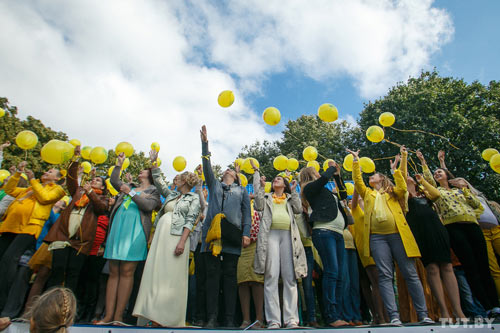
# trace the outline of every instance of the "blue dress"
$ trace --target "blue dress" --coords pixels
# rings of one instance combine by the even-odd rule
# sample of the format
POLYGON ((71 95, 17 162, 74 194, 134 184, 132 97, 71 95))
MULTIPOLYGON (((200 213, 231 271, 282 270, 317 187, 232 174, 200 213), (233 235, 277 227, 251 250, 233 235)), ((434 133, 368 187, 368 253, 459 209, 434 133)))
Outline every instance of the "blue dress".
MULTIPOLYGON (((110 232, 107 239, 104 258, 113 260, 130 261, 144 261, 147 257, 147 242, 144 230, 141 221, 140 213, 138 207, 134 201, 130 201, 126 209, 127 198, 125 199, 118 209, 114 217, 110 232)), ((137 191, 137 195, 141 194, 137 191)))

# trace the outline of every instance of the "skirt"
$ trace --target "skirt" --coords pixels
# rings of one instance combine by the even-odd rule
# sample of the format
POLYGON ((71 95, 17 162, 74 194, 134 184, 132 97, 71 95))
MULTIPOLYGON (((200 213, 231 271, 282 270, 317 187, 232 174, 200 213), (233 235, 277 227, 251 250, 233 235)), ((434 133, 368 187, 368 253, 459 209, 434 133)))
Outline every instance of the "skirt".
POLYGON ((255 273, 253 267, 256 250, 256 242, 252 242, 248 247, 241 250, 241 254, 238 261, 237 268, 237 284, 248 282, 253 282, 264 283, 264 275, 259 275, 255 273))
POLYGON ((48 250, 48 246, 46 243, 42 243, 42 244, 38 250, 37 250, 28 263, 29 267, 34 271, 38 271, 41 266, 44 266, 50 269, 51 269, 52 263, 52 252, 48 250))

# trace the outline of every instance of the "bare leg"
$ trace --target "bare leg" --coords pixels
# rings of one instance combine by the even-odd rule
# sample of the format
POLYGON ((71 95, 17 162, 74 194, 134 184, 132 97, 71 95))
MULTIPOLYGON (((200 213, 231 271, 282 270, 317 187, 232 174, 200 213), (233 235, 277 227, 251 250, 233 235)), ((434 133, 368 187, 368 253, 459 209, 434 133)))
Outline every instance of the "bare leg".
POLYGON ((261 324, 265 323, 264 322, 263 308, 264 304, 264 287, 263 283, 253 282, 252 281, 251 286, 252 294, 254 302, 255 309, 256 315, 256 319, 260 321, 261 324))
POLYGON ((132 291, 134 279, 134 275, 138 262, 122 261, 119 268, 119 279, 117 296, 115 313, 114 314, 114 321, 123 321, 123 313, 127 305, 132 291))
POLYGON ((460 302, 459 291, 457 281, 451 263, 440 264, 440 271, 442 280, 447 293, 451 303, 454 314, 457 318, 466 318, 461 308, 460 302))
POLYGON ((238 289, 240 301, 243 320, 242 327, 240 328, 244 328, 248 326, 250 322, 250 284, 249 282, 239 283, 238 289))
POLYGON ((430 288, 437 302, 440 309, 440 314, 441 318, 450 318, 450 316, 446 305, 444 292, 441 279, 439 267, 437 263, 430 263, 425 267, 430 288))
POLYGON ((40 266, 39 270, 36 276, 36 278, 30 291, 27 300, 25 308, 25 312, 26 311, 31 307, 33 300, 34 296, 39 296, 43 291, 47 281, 49 279, 51 271, 48 267, 44 266, 40 266))
POLYGON ((373 303, 375 308, 376 314, 379 320, 380 325, 389 321, 383 303, 380 292, 378 281, 378 271, 375 265, 370 265, 365 268, 371 284, 372 286, 372 291, 373 303))
POLYGON ((119 277, 120 265, 121 267, 120 261, 114 260, 109 260, 109 275, 107 283, 106 293, 106 297, 105 316, 100 322, 106 323, 112 321, 115 310, 116 304, 118 287, 120 276, 119 277))

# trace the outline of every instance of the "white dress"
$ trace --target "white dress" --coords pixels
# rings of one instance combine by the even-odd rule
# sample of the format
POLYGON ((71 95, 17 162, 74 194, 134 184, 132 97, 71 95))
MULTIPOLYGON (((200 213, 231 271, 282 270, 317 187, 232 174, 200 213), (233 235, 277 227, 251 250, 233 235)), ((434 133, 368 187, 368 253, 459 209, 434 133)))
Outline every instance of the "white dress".
POLYGON ((187 306, 188 288, 188 268, 190 244, 187 238, 183 254, 175 257, 174 251, 181 237, 170 234, 173 210, 177 201, 172 199, 165 207, 166 212, 158 221, 144 270, 138 295, 133 313, 138 319, 138 326, 145 326, 150 320, 167 327, 184 327, 187 306))

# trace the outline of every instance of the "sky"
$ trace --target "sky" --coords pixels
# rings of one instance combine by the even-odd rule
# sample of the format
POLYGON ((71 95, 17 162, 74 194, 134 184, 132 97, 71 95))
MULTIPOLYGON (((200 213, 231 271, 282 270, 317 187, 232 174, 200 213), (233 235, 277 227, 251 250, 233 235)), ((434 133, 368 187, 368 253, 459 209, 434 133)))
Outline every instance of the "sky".
POLYGON ((60 0, 30 1, 3 0, 0 5, 3 16, 0 22, 0 95, 7 97, 12 105, 18 106, 20 118, 32 115, 54 129, 67 133, 70 139, 77 138, 85 145, 113 148, 121 141, 128 141, 139 151, 147 152, 152 141, 161 144, 162 169, 169 176, 173 176, 172 160, 181 154, 188 162, 188 169, 193 169, 200 161, 201 151, 199 133, 201 125, 206 124, 214 163, 228 165, 245 145, 260 140, 277 140, 287 121, 305 114, 316 114, 318 106, 327 102, 337 105, 340 118, 354 123, 366 102, 383 97, 391 86, 425 70, 437 69, 441 75, 464 78, 468 83, 477 80, 486 84, 500 76, 499 56, 500 41, 497 22, 500 2, 495 0, 470 1, 466 0, 323 0, 305 1, 295 0, 197 1, 165 0, 66 1, 60 0), (281 111, 282 121, 275 127, 267 126, 260 117, 267 106, 275 106, 281 111), (235 103, 224 110, 217 103, 218 93, 229 89, 235 93, 235 103))

